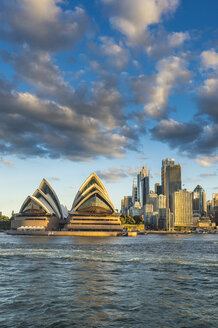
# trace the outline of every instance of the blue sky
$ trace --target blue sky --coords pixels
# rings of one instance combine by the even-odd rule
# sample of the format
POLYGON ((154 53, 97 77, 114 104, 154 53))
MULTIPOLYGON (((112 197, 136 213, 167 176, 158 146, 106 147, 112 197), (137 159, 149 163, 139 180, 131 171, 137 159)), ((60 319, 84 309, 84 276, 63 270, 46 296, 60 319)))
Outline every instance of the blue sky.
POLYGON ((2 0, 0 6, 0 168, 1 187, 0 211, 8 215, 14 210, 18 211, 26 196, 33 193, 44 177, 52 184, 62 203, 70 209, 77 190, 90 173, 94 171, 102 178, 114 204, 119 209, 122 196, 131 194, 132 179, 144 164, 151 171, 151 190, 155 182, 160 182, 160 167, 163 158, 172 157, 182 165, 182 178, 184 186, 192 190, 199 183, 207 191, 208 200, 218 189, 217 169, 218 157, 218 31, 217 20, 218 4, 217 0, 119 0, 72 1, 58 0, 2 0))

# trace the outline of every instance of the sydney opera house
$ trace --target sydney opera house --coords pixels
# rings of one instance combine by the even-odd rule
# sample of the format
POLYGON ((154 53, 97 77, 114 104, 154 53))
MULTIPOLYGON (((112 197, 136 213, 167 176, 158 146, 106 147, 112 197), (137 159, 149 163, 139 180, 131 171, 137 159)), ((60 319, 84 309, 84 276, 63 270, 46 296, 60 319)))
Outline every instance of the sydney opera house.
POLYGON ((92 173, 81 186, 74 200, 71 211, 69 212, 68 216, 65 220, 64 218, 61 205, 55 192, 47 181, 44 178, 39 187, 32 196, 28 196, 21 207, 20 212, 13 216, 11 222, 11 229, 20 233, 25 232, 25 234, 29 232, 39 231, 50 232, 55 230, 57 234, 66 235, 91 236, 117 236, 122 230, 122 228, 119 215, 115 214, 115 210, 113 205, 110 200, 109 196, 105 187, 102 182, 96 174, 92 173))
POLYGON ((11 218, 11 229, 20 231, 37 230, 59 230, 60 221, 63 220, 63 215, 61 206, 57 196, 55 192, 50 185, 46 179, 43 179, 39 187, 32 196, 28 196, 25 200, 21 207, 20 211, 11 218))
POLYGON ((106 189, 101 181, 98 176, 94 173, 92 173, 81 186, 74 200, 71 212, 69 214, 68 221, 64 228, 66 230, 74 232, 75 235, 103 235, 107 236, 109 235, 114 236, 121 232, 122 228, 119 215, 116 215, 114 207, 110 200, 109 196, 106 189))

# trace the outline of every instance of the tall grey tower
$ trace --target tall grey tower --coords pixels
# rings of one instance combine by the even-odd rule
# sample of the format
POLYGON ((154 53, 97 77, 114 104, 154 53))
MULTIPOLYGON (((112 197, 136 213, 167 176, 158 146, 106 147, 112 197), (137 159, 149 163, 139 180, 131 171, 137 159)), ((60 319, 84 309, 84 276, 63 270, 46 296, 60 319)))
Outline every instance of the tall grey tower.
POLYGON ((202 216, 206 215, 207 211, 206 200, 206 193, 203 188, 199 185, 197 185, 192 194, 193 196, 193 212, 200 214, 202 216))
POLYGON ((141 206, 143 206, 148 203, 149 199, 149 174, 145 167, 143 167, 140 173, 141 177, 140 190, 140 198, 141 206))
POLYGON ((132 204, 134 205, 137 200, 138 202, 137 191, 137 183, 135 178, 133 179, 132 194, 132 204))
POLYGON ((146 194, 148 193, 149 195, 149 175, 145 167, 143 166, 141 171, 137 175, 137 199, 140 203, 143 206, 145 203, 146 194))
POLYGON ((170 158, 168 158, 162 160, 161 176, 162 184, 162 190, 164 195, 166 195, 166 206, 168 209, 169 207, 172 212, 172 209, 170 197, 175 191, 181 190, 181 165, 175 163, 174 159, 170 158))

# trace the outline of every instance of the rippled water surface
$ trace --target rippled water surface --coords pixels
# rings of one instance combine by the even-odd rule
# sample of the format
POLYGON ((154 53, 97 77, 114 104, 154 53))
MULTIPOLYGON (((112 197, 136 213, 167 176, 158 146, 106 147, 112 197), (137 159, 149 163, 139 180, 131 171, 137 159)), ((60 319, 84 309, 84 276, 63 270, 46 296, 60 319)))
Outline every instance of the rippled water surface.
POLYGON ((217 295, 218 275, 218 235, 187 235, 181 236, 171 235, 150 235, 126 238, 45 237, 10 236, 0 233, 0 327, 141 327, 203 327, 207 328, 218 327, 218 299, 217 295))

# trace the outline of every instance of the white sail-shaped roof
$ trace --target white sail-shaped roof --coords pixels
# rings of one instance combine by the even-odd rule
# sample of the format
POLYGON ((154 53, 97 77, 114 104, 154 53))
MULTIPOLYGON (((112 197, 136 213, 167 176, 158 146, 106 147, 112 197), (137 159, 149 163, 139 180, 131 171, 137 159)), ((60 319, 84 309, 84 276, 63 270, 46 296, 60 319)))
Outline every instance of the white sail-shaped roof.
POLYGON ((73 206, 76 207, 87 195, 92 193, 96 191, 97 192, 101 193, 105 199, 106 199, 110 202, 109 196, 104 191, 98 184, 94 183, 88 187, 86 190, 86 188, 81 192, 83 193, 78 193, 76 198, 75 198, 73 206))
POLYGON ((48 214, 52 214, 46 206, 37 198, 33 196, 28 196, 25 200, 22 206, 21 205, 20 213, 30 212, 34 212, 48 214))
POLYGON ((63 218, 63 215, 61 206, 57 196, 55 192, 51 186, 46 179, 43 179, 38 189, 46 196, 46 199, 48 203, 54 210, 57 217, 62 218, 63 218))
POLYGON ((115 212, 114 206, 111 202, 107 191, 99 177, 94 173, 92 173, 81 186, 74 200, 71 213, 88 212, 96 213, 100 212, 104 213, 109 213, 111 214, 115 212))
POLYGON ((33 196, 28 196, 21 207, 20 212, 21 213, 28 212, 28 211, 32 213, 35 211, 37 213, 43 213, 51 215, 55 215, 57 218, 62 219, 63 217, 62 209, 57 196, 55 192, 50 185, 46 179, 43 179, 38 189, 34 192, 33 196))
POLYGON ((37 189, 33 195, 35 197, 41 201, 46 207, 50 212, 54 214, 58 217, 60 216, 59 212, 54 202, 49 199, 50 198, 39 189, 37 189))

